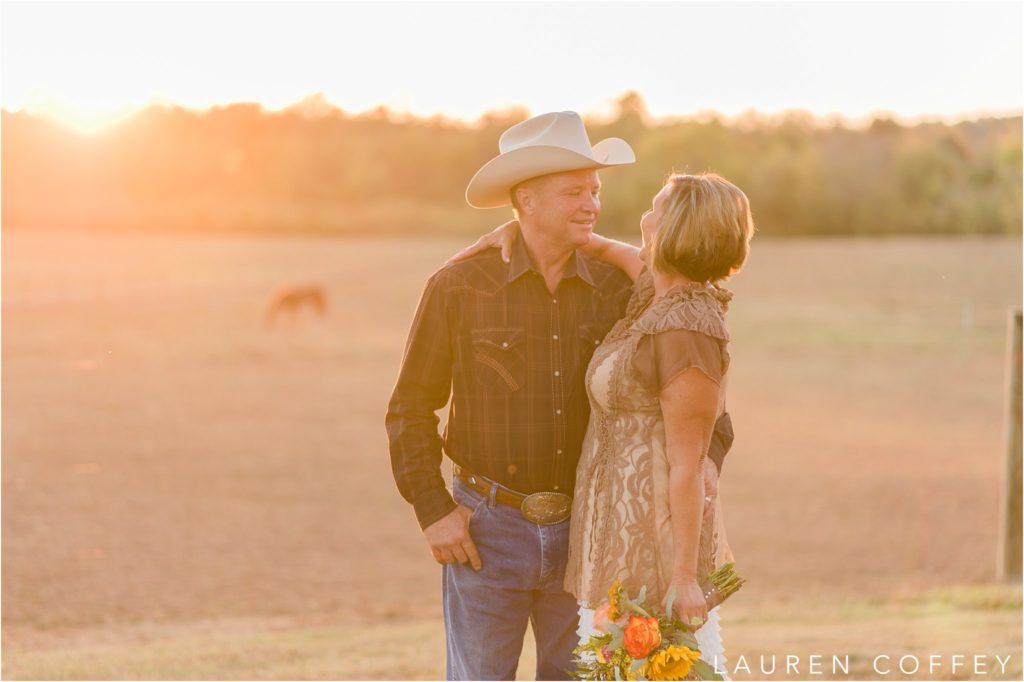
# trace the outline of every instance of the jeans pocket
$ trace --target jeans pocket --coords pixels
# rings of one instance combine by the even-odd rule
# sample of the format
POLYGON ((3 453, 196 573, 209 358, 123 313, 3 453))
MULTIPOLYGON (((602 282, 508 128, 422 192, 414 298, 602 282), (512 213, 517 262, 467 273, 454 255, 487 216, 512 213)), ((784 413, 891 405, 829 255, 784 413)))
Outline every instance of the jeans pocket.
POLYGON ((456 476, 453 485, 453 497, 457 503, 469 507, 472 511, 470 518, 470 522, 477 516, 479 511, 487 505, 489 501, 488 497, 470 488, 456 476))

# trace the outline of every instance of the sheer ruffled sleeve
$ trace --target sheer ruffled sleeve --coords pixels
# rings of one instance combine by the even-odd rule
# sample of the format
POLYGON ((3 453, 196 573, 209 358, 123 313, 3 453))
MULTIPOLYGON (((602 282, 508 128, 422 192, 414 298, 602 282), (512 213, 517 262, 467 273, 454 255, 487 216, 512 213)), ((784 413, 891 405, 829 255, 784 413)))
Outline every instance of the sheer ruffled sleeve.
POLYGON ((633 358, 633 365, 642 381, 656 394, 680 374, 691 368, 697 368, 719 385, 728 367, 729 358, 724 341, 700 332, 687 329, 672 329, 654 334, 647 334, 642 337, 633 358))
POLYGON ((710 285, 691 283, 675 287, 653 303, 634 324, 633 329, 642 333, 631 362, 639 378, 655 395, 682 372, 695 366, 719 385, 728 369, 729 359, 727 348, 729 336, 725 323, 725 315, 732 293, 710 285))

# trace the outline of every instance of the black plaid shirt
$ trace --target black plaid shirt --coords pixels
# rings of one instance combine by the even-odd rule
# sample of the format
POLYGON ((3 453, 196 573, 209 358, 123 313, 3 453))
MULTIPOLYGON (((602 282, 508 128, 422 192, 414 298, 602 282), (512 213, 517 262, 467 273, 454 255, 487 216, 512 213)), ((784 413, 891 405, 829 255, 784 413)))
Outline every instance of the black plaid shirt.
POLYGON ((503 262, 497 249, 490 249, 467 260, 442 268, 428 280, 412 325, 399 377, 386 416, 393 472, 401 495, 413 505, 421 528, 425 528, 456 508, 441 474, 442 449, 458 465, 522 493, 555 491, 573 494, 576 468, 590 412, 583 377, 594 349, 624 312, 633 287, 626 274, 579 251, 570 259, 554 294, 548 291, 543 277, 534 269, 522 239, 516 239, 510 263, 503 262), (438 411, 453 396, 444 438, 438 434, 438 411))

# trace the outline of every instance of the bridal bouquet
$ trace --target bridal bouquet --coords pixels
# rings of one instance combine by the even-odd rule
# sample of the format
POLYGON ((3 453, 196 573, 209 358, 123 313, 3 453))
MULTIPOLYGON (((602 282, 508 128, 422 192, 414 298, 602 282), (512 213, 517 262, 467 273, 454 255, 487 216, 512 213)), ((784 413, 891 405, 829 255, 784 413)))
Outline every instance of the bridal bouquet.
MULTIPOLYGON (((637 598, 632 601, 617 580, 608 591, 609 598, 595 610, 594 627, 603 634, 594 635, 574 650, 577 667, 575 677, 580 680, 722 680, 711 665, 699 658, 701 653, 694 635, 687 624, 674 617, 672 608, 675 596, 674 585, 667 595, 663 614, 645 606, 646 586, 641 589, 637 598)), ((728 563, 715 570, 700 584, 710 611, 736 591, 745 581, 733 571, 734 563, 728 563)))

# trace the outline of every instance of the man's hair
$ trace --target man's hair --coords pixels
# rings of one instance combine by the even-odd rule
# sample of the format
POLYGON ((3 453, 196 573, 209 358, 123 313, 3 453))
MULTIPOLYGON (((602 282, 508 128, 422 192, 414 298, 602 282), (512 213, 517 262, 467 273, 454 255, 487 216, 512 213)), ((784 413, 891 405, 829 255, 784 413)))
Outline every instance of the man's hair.
POLYGON ((675 272, 698 282, 723 280, 742 267, 749 250, 749 242, 755 230, 748 199, 740 189, 717 174, 705 173, 698 175, 672 174, 665 183, 671 187, 653 242, 651 251, 655 267, 664 272, 675 272))

